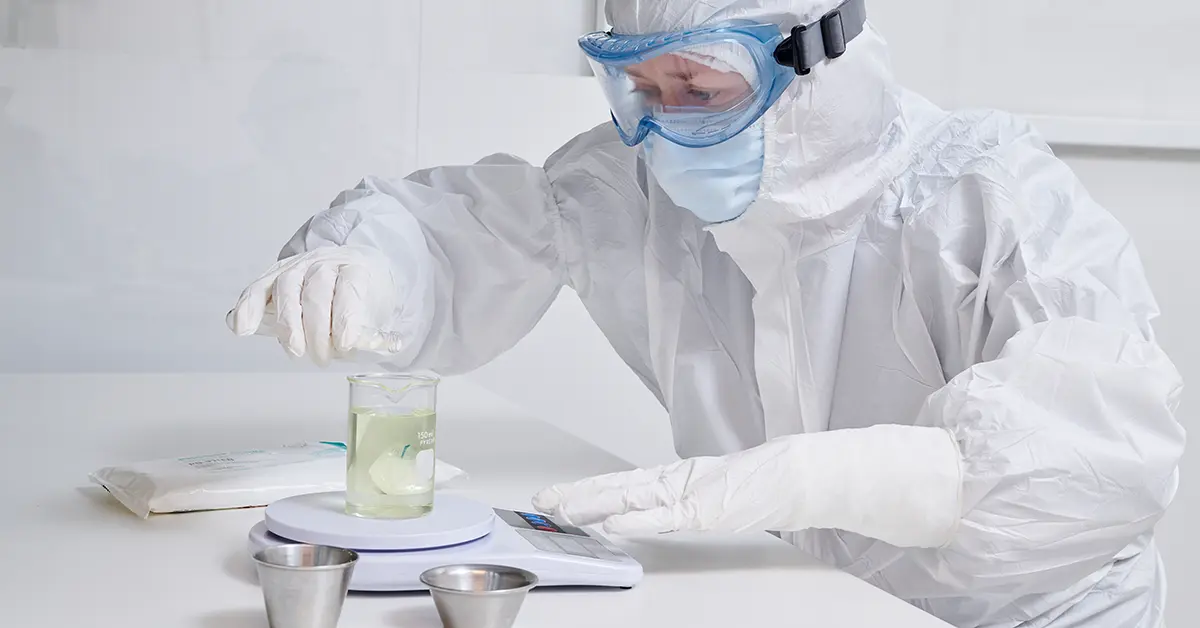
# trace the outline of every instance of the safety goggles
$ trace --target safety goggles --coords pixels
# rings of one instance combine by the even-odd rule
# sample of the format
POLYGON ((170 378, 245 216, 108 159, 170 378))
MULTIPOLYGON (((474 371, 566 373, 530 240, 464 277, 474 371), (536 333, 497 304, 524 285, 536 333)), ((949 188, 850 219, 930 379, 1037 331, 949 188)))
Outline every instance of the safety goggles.
POLYGON ((848 43, 865 28, 865 0, 849 0, 811 24, 796 26, 787 37, 777 25, 742 21, 732 21, 679 32, 638 35, 617 35, 610 32, 595 32, 578 40, 609 103, 615 125, 624 144, 632 146, 639 144, 652 131, 681 146, 702 147, 718 144, 748 128, 774 104, 796 76, 806 76, 818 62, 842 56, 848 43))

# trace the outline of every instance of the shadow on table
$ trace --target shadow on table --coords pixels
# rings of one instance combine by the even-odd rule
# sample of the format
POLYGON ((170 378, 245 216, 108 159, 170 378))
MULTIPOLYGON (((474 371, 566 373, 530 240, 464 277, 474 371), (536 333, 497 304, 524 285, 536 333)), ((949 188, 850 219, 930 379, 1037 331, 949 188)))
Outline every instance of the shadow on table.
POLYGON ((264 609, 231 609, 211 612, 201 616, 192 625, 198 628, 264 628, 268 626, 266 615, 264 609))
MULTIPOLYGON (((137 517, 106 490, 99 486, 93 485, 89 486, 80 486, 75 489, 78 494, 84 497, 91 506, 98 508, 108 514, 126 518, 134 524, 139 521, 137 517)), ((77 508, 79 504, 71 503, 69 508, 77 508)))
POLYGON ((759 532, 752 536, 733 536, 718 540, 699 534, 682 533, 662 535, 654 538, 622 539, 620 546, 641 563, 645 573, 688 573, 749 570, 768 568, 789 568, 793 569, 826 568, 812 557, 784 541, 766 542, 759 532))
POLYGON ((388 614, 386 626, 394 626, 400 628, 440 628, 442 623, 431 600, 426 604, 406 607, 388 614))
POLYGON ((222 570, 228 576, 241 582, 249 584, 257 587, 259 584, 257 578, 257 573, 251 558, 246 551, 236 551, 229 554, 222 563, 222 570))

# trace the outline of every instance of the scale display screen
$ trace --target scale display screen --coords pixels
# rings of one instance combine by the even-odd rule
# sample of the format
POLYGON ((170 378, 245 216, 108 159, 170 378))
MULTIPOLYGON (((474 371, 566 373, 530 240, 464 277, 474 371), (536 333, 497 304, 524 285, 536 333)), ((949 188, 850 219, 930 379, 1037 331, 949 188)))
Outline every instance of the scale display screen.
POLYGON ((561 534, 580 537, 588 537, 587 532, 577 527, 560 525, 546 516, 527 512, 503 510, 497 509, 497 514, 504 521, 515 528, 534 530, 542 532, 561 534))
POLYGON ((517 533, 539 551, 582 558, 613 562, 633 561, 618 549, 591 536, 583 529, 558 523, 546 516, 532 513, 497 509, 496 513, 500 519, 514 528, 517 533))

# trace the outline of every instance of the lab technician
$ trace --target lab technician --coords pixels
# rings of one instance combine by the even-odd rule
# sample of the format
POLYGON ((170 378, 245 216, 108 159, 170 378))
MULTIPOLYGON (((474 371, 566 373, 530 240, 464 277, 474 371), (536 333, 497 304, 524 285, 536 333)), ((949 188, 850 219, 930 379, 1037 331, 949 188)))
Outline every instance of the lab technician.
POLYGON ((285 246, 276 265, 246 289, 227 319, 237 334, 274 334, 289 353, 322 362, 366 353, 395 368, 424 368, 447 374, 468 372, 503 353, 529 332, 565 285, 576 291, 617 352, 668 409, 680 463, 548 488, 534 498, 536 508, 575 524, 602 523, 611 534, 646 534, 682 530, 771 530, 819 557, 959 627, 1155 627, 1162 621, 1167 585, 1153 529, 1175 495, 1185 434, 1175 417, 1182 381, 1150 329, 1158 310, 1131 238, 1024 120, 994 111, 946 112, 894 83, 884 41, 865 19, 864 0, 608 0, 610 30, 580 40, 613 110, 613 120, 576 137, 539 168, 509 156, 419 171, 403 179, 367 178, 310 219, 285 246))

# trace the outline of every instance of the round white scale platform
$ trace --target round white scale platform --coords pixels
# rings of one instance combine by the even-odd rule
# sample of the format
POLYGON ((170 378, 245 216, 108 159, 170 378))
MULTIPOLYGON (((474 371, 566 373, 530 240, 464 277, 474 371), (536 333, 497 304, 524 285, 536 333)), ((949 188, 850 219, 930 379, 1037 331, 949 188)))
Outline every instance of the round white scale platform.
POLYGON ((600 535, 557 523, 544 515, 492 508, 461 496, 437 494, 432 512, 424 517, 406 520, 367 519, 344 514, 344 492, 307 494, 277 501, 266 508, 264 521, 254 526, 248 535, 251 554, 269 546, 291 543, 321 544, 356 550, 360 554, 349 588, 356 591, 412 591, 425 589, 418 576, 427 569, 448 564, 483 563, 507 565, 529 570, 539 577, 539 586, 562 586, 633 587, 642 579, 641 565, 600 535))

